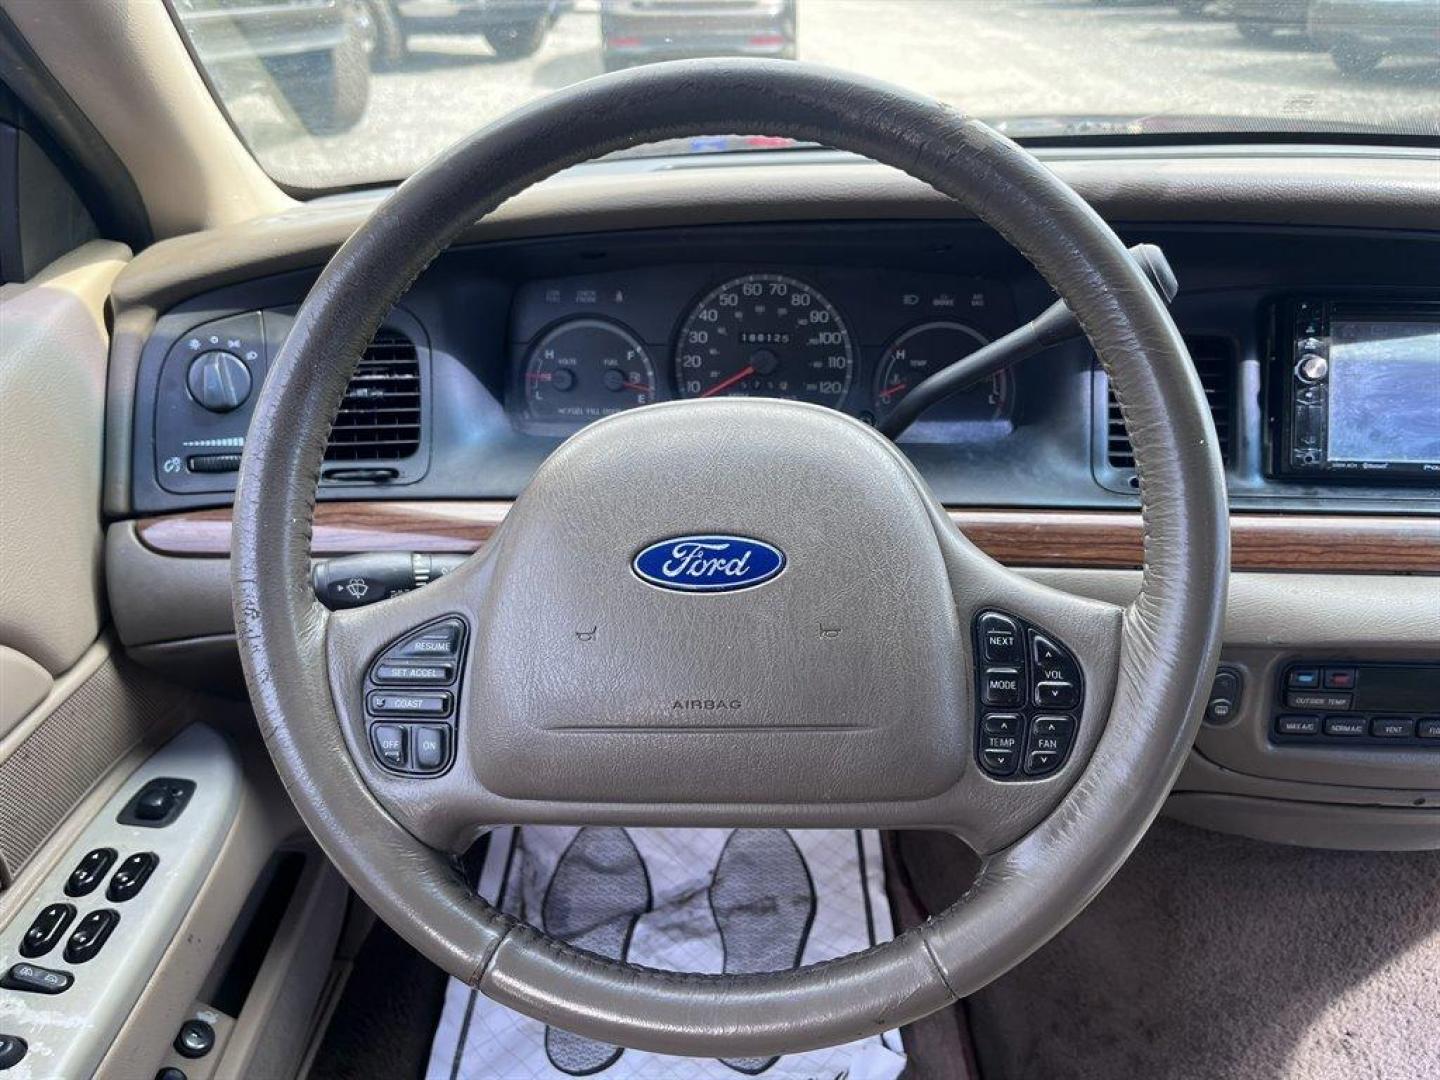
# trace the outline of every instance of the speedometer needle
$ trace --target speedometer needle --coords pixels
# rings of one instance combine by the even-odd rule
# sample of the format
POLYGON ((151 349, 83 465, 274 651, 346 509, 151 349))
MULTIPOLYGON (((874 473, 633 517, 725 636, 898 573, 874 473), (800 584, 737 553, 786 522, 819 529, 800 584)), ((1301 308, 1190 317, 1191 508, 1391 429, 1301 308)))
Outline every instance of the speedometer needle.
POLYGON ((739 382, 756 374, 756 367, 751 364, 699 394, 698 398, 706 398, 720 393, 739 382))

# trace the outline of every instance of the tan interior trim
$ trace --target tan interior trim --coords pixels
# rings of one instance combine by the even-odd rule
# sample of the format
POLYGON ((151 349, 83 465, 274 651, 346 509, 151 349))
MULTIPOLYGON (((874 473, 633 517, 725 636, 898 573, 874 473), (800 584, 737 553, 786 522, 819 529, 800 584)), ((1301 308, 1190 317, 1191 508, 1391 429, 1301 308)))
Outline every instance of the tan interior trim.
MULTIPOLYGON (((1405 573, 1440 574, 1440 520, 1415 516, 1272 515, 1231 514, 1232 566, 1237 571, 1300 571, 1314 573, 1405 573)), ((950 516, 971 541, 1002 563, 1019 566, 1124 569, 1141 566, 1142 538, 1140 515, 1128 512, 1090 511, 951 509, 950 516)), ((312 552, 318 556, 380 551, 469 554, 484 543, 503 519, 510 503, 499 501, 405 501, 327 502, 317 505, 312 552)), ((225 557, 230 551, 231 512, 224 507, 141 519, 136 527, 143 544, 163 556, 225 557)))
POLYGON ((0 644, 0 740, 49 694, 54 681, 49 672, 26 655, 0 644))
POLYGON ((100 563, 102 539, 99 511, 108 339, 103 310, 112 285, 131 254, 124 245, 94 240, 57 259, 25 283, 0 286, 0 400, 4 402, 0 438, 0 504, 7 516, 0 532, 0 642, 24 654, 57 678, 76 662, 100 632, 104 616, 100 563))
MULTIPOLYGON (((714 164, 636 174, 577 169, 553 177, 512 198, 458 238, 457 244, 626 230, 774 222, 973 219, 973 212, 894 169, 857 159, 854 163, 714 164)), ((1440 228, 1440 158, 1420 152, 1414 157, 1314 156, 1243 154, 1209 157, 1064 158, 1038 151, 1037 155, 1109 220, 1133 222, 1203 222, 1427 229, 1440 228)), ((193 294, 257 276, 322 266, 389 193, 381 189, 346 201, 237 224, 167 240, 146 249, 116 286, 120 307, 142 302, 163 309, 193 294)))

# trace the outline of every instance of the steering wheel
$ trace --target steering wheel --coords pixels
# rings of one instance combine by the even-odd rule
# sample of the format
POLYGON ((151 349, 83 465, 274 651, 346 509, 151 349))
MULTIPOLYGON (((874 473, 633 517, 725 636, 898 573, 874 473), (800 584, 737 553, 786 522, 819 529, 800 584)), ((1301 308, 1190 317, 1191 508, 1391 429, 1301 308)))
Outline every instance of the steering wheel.
POLYGON ((911 1022, 989 983, 1066 926, 1117 870, 1158 811, 1192 743, 1217 658, 1228 572, 1228 520, 1215 432, 1185 347, 1162 302, 1095 211, 1034 158, 986 125, 896 87, 797 62, 709 61, 668 63, 581 83, 512 113, 444 153, 403 183, 337 252, 314 285, 261 391, 239 475, 232 549, 234 613, 251 699, 274 762, 309 829, 364 902, 429 960, 501 1003, 568 1031, 643 1051, 723 1057, 781 1054, 840 1043, 911 1022), (331 613, 317 602, 308 577, 313 503, 328 430, 357 359, 391 306, 450 240, 509 197, 567 166, 635 144, 727 130, 783 135, 856 152, 909 173, 964 204, 1017 248, 1071 306, 1112 379, 1140 474, 1145 563, 1139 598, 1124 608, 1051 590, 995 563, 962 537, 906 458, 883 436, 834 410, 791 402, 740 398, 658 404, 597 421, 546 459, 484 550, 426 588, 369 607, 331 613), (935 828, 953 831, 984 858, 978 881, 952 908, 892 941, 829 963, 768 974, 694 975, 637 968, 573 948, 500 913, 469 890, 454 858, 490 826, 534 824, 935 828), (380 660, 443 655, 446 691, 386 690, 380 660))

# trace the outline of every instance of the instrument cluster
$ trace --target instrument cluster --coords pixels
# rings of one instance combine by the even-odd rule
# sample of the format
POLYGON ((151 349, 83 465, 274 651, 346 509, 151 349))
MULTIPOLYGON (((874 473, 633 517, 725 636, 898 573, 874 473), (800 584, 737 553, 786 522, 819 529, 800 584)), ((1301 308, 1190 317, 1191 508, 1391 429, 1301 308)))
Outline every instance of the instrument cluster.
MULTIPOLYGON (((746 267, 682 265, 529 282, 517 291, 511 315, 511 372, 507 408, 520 427, 539 434, 564 435, 593 420, 658 401, 731 395, 802 400, 840 410, 874 424, 925 378, 1014 327, 1014 303, 1003 285, 980 279, 850 267, 746 267)), ((1014 377, 1007 371, 939 403, 911 429, 911 437, 939 441, 964 440, 970 433, 1007 431, 1014 420, 1014 377)))

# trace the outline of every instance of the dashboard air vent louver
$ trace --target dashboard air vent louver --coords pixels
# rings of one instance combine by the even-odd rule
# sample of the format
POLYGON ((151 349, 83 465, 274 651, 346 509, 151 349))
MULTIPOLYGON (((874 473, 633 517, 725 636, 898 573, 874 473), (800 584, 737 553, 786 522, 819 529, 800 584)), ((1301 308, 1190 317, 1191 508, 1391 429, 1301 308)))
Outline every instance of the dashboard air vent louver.
POLYGON ((419 450, 421 433, 421 399, 420 366, 415 345, 407 336, 391 329, 381 329, 366 349, 348 386, 330 433, 325 456, 326 462, 395 461, 410 457, 419 450))
MULTIPOLYGON (((1236 363, 1233 347, 1223 339, 1203 337, 1185 337, 1189 349, 1207 399, 1217 434, 1222 460, 1227 467, 1232 463, 1232 422, 1236 373, 1236 363)), ((1125 431, 1118 403, 1112 391, 1108 395, 1106 458, 1112 468, 1129 471, 1135 468, 1133 449, 1125 431)))

